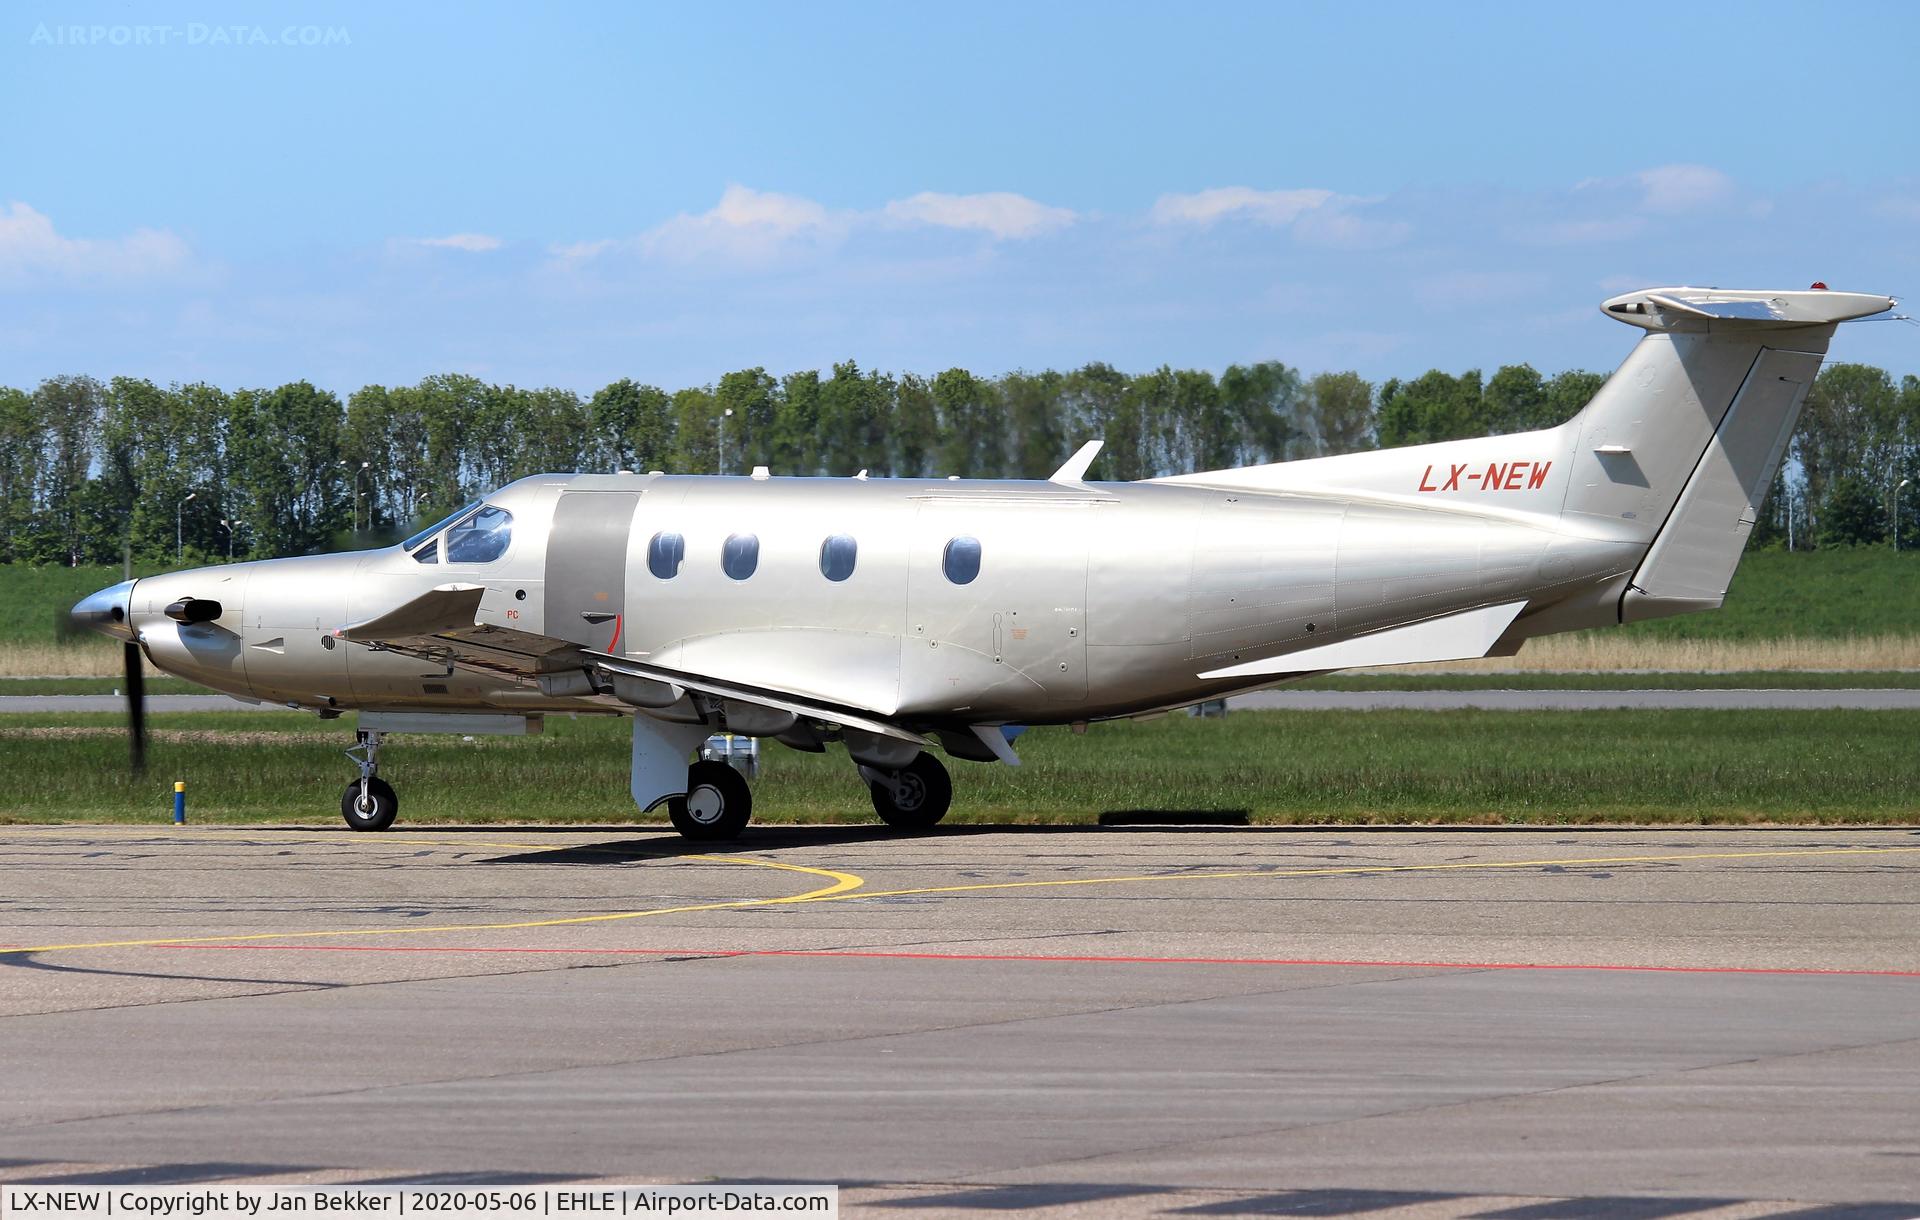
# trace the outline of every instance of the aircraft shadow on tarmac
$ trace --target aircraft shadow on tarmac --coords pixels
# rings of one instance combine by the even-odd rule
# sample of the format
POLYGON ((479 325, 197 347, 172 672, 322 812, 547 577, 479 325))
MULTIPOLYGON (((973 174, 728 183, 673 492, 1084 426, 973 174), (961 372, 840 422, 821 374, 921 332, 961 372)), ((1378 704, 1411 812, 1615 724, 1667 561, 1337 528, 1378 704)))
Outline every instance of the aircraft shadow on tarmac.
MULTIPOLYGON (((691 842, 670 831, 596 844, 570 844, 546 850, 516 852, 475 861, 487 864, 616 865, 650 859, 721 854, 731 851, 759 851, 795 847, 898 841, 905 838, 1005 835, 1082 834, 1098 830, 1202 831, 1243 830, 1250 826, 1250 810, 1126 810, 1101 813, 1098 824, 959 824, 918 832, 903 831, 879 825, 762 826, 749 828, 739 839, 727 842, 691 842)), ((500 834, 630 832, 632 828, 607 826, 434 827, 435 834, 487 833, 500 834)))
MULTIPOLYGON (((1694 833, 1726 828, 1619 824, 1572 826, 1478 823, 1433 825, 1342 823, 1252 825, 1249 810, 1133 810, 1104 811, 1095 823, 1036 824, 978 823, 945 825, 922 831, 903 831, 879 825, 752 825, 737 840, 707 843, 688 841, 671 831, 620 825, 480 825, 431 827, 434 834, 461 835, 607 834, 624 836, 613 841, 516 852, 476 860, 481 864, 620 865, 655 859, 815 846, 851 845, 943 837, 1081 835, 1092 833, 1148 833, 1201 835, 1248 832, 1305 835, 1361 836, 1445 833, 1484 836, 1555 834, 1565 843, 1587 835, 1625 836, 1654 834, 1679 847, 1694 833)), ((1808 834, 1809 827, 1786 825, 1739 826, 1739 830, 1765 838, 1808 834)), ((1820 826, 1821 836, 1887 832, 1889 826, 1820 826)))

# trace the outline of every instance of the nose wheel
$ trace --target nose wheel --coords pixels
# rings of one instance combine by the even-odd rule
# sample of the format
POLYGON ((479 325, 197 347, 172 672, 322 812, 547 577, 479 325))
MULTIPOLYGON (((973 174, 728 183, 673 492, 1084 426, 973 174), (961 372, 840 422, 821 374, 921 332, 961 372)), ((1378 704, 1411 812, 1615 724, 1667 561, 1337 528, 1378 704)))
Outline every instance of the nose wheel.
POLYGON ((944 765, 930 753, 921 752, 906 767, 890 771, 862 766, 861 773, 867 780, 876 814, 889 826, 910 830, 927 829, 937 824, 949 810, 952 798, 952 782, 944 765))
POLYGON ((752 804, 751 791, 745 779, 728 763, 703 759, 689 767, 686 795, 668 798, 669 818, 678 832, 690 840, 726 840, 738 837, 750 820, 752 804))
POLYGON ((351 829, 362 831, 384 830, 392 824, 397 814, 397 798, 391 786, 377 777, 369 776, 364 779, 351 782, 343 793, 341 807, 343 817, 351 829))
POLYGON ((377 776, 378 755, 382 734, 374 731, 358 731, 354 748, 346 751, 347 756, 357 764, 361 772, 360 778, 350 783, 342 795, 341 813, 349 827, 357 831, 377 831, 387 829, 396 818, 398 806, 397 797, 392 787, 377 776))

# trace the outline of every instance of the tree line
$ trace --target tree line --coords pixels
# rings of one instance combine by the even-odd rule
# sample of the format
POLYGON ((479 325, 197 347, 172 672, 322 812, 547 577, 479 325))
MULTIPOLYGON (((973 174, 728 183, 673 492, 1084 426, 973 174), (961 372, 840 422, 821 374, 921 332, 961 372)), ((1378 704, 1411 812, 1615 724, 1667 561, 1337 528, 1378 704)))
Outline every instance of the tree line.
MULTIPOLYGON (((490 384, 463 374, 434 375, 410 386, 365 385, 346 398, 302 380, 266 390, 65 375, 28 390, 0 387, 0 562, 71 564, 278 556, 383 543, 513 479, 540 472, 596 470, 744 473, 762 464, 778 474, 1042 478, 1086 438, 1106 441, 1094 477, 1119 480, 1539 428, 1570 418, 1605 380, 1577 369, 1547 378, 1526 364, 1372 384, 1354 372, 1304 373, 1272 360, 1214 372, 1164 367, 1131 375, 1104 364, 986 378, 956 367, 931 377, 864 370, 851 361, 776 378, 761 367, 726 373, 715 384, 671 390, 622 378, 586 398, 572 390, 490 384)), ((1920 378, 1844 363, 1821 372, 1755 534, 1756 543, 1806 547, 1881 543, 1892 530, 1895 483, 1913 479, 1898 500, 1904 548, 1920 536, 1920 378)))

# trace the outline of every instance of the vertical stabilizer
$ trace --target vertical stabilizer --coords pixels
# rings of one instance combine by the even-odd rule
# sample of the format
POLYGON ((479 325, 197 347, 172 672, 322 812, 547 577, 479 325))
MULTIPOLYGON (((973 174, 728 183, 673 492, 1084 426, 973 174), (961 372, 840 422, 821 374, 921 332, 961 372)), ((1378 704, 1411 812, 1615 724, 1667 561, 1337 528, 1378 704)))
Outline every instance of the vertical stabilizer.
POLYGON ((1576 421, 1577 435, 1564 518, 1647 543, 1648 550, 1620 605, 1626 621, 1717 607, 1722 600, 1838 322, 1890 309, 1890 298, 1821 290, 1779 293, 1660 288, 1616 298, 1602 306, 1609 315, 1650 331, 1576 421))

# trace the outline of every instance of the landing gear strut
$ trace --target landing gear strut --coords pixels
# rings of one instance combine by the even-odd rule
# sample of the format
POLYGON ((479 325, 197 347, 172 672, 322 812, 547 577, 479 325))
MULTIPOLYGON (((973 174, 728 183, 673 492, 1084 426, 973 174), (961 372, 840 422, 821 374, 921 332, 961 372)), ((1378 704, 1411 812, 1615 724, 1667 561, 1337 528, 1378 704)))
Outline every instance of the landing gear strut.
POLYGON ((686 838, 696 840, 726 840, 738 837, 750 820, 752 804, 751 791, 745 779, 728 763, 704 759, 691 765, 688 771, 686 794, 668 799, 669 817, 676 830, 686 838))
POLYGON ((896 770, 885 770, 864 766, 860 768, 862 776, 867 780, 876 814, 888 825, 898 829, 927 829, 937 824, 949 810, 952 798, 951 779, 943 764, 930 753, 923 751, 904 767, 896 770))
POLYGON ((378 754, 383 734, 378 731, 356 731, 356 745, 344 753, 359 766, 360 778, 349 784, 342 796, 341 807, 342 814, 349 827, 358 831, 375 831, 387 829, 397 816, 397 797, 391 786, 377 776, 378 754))

